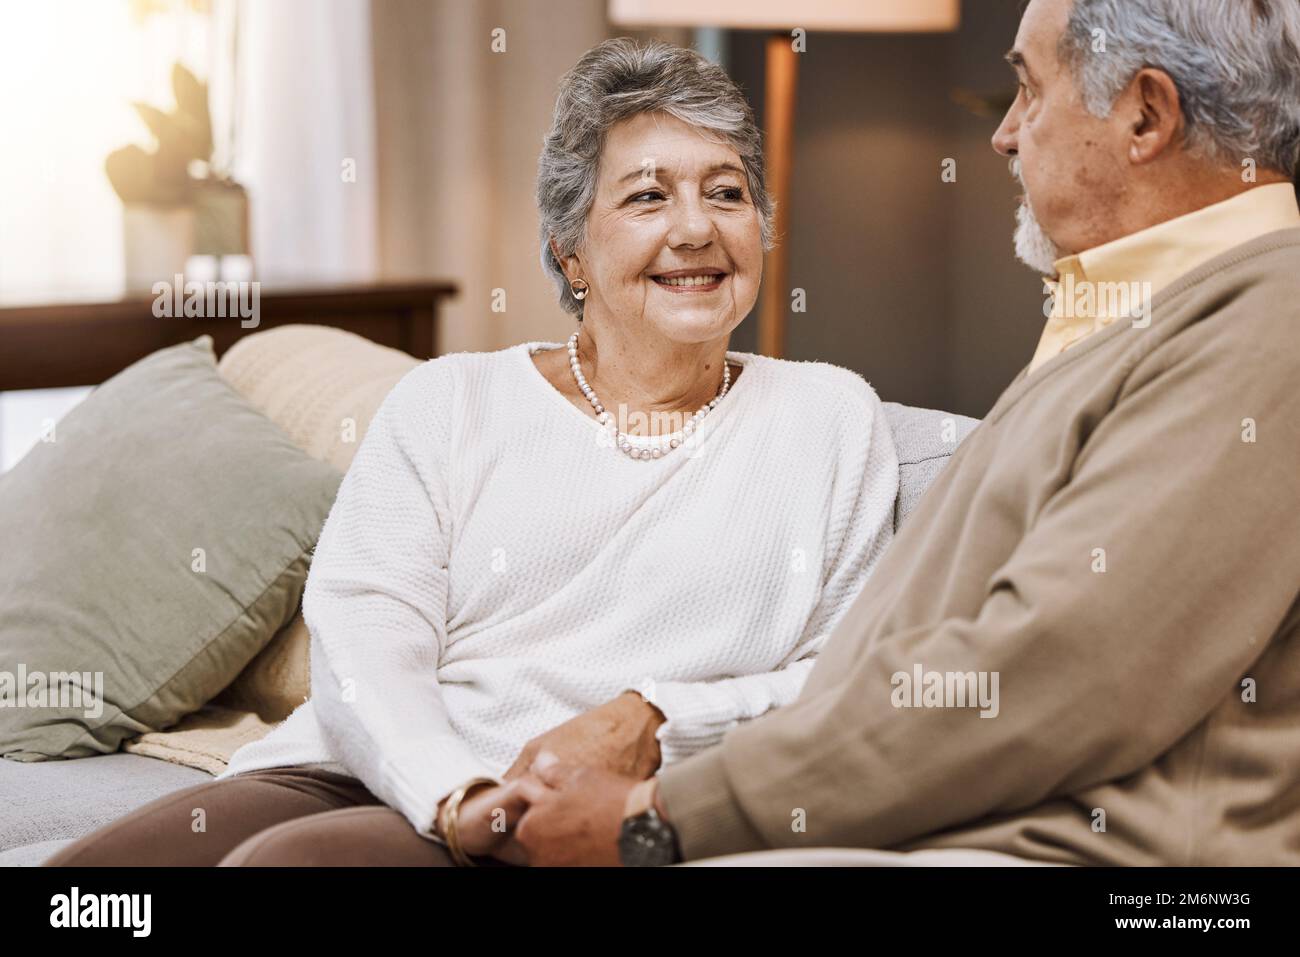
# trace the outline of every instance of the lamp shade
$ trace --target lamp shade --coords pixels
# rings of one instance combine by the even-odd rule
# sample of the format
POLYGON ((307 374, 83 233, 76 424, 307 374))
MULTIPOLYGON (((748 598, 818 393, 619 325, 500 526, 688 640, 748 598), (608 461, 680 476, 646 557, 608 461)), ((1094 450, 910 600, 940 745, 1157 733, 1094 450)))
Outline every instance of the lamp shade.
POLYGON ((609 19, 614 25, 631 28, 662 26, 711 27, 739 29, 787 30, 799 27, 809 30, 864 32, 929 32, 954 30, 959 24, 959 0, 711 0, 705 4, 697 0, 609 0, 609 19))

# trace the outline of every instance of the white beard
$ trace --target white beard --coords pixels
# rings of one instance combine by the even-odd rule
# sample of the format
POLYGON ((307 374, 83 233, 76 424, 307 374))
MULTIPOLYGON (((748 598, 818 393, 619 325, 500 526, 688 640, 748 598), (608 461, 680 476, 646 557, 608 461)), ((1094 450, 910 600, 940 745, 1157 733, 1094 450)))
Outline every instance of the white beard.
POLYGON ((1014 238, 1016 256, 1021 262, 1042 275, 1054 275, 1055 271, 1054 263, 1061 258, 1061 251, 1043 231, 1026 200, 1017 210, 1016 219, 1017 225, 1014 238))
MULTIPOLYGON (((1016 213, 1016 230, 1014 236, 1015 253, 1019 260, 1042 275, 1055 275, 1055 263, 1062 256, 1058 246, 1048 237, 1035 217, 1026 195, 1016 213)), ((1024 185, 1020 172, 1019 157, 1013 157, 1009 165, 1011 173, 1023 189, 1024 185)))

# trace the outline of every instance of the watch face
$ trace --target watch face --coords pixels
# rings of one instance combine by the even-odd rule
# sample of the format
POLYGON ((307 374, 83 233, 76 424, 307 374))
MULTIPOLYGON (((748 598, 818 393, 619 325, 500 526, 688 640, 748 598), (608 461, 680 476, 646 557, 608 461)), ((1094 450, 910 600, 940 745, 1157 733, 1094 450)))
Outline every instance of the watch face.
POLYGON ((650 809, 639 815, 624 820, 619 841, 620 859, 625 866, 661 866, 675 863, 677 858, 675 834, 672 828, 658 817, 654 810, 650 809))

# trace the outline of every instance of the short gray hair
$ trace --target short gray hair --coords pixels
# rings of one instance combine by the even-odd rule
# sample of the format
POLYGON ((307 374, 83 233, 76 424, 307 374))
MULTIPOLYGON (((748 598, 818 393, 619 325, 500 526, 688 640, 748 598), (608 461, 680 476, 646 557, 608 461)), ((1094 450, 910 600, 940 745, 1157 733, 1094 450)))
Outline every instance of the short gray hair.
POLYGON ((698 129, 716 133, 738 153, 744 167, 749 194, 759 214, 763 247, 771 249, 773 205, 765 186, 761 136, 751 108, 737 84, 721 68, 694 51, 659 41, 641 43, 625 38, 606 40, 588 51, 561 80, 551 128, 546 136, 538 166, 537 199, 540 215, 541 259, 543 268, 557 283, 560 304, 569 314, 581 314, 583 304, 572 296, 567 279, 548 242, 553 237, 563 256, 573 255, 580 247, 595 194, 599 161, 607 133, 617 122, 643 113, 664 112, 698 129))
POLYGON ((1153 66, 1168 73, 1178 89, 1187 126, 1187 146, 1210 160, 1233 164, 1252 157, 1257 165, 1295 178, 1300 161, 1300 4, 1293 0, 1075 0, 1060 45, 1061 60, 1072 68, 1086 108, 1097 117, 1108 116, 1116 99, 1140 69, 1153 66), (1104 53, 1093 52, 1096 40, 1105 41, 1104 53))

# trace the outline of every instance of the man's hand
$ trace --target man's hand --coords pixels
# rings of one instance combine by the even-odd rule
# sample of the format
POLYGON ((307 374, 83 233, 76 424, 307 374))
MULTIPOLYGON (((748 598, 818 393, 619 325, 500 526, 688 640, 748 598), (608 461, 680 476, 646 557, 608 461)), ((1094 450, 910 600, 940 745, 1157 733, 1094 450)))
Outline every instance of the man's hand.
POLYGON ((525 775, 542 749, 552 752, 565 764, 586 766, 641 780, 651 777, 660 766, 661 756, 655 732, 666 719, 662 713, 636 693, 629 691, 534 738, 525 745, 504 777, 507 782, 525 775))
POLYGON ((556 760, 544 752, 527 773, 509 785, 529 806, 512 834, 531 866, 620 866, 618 843, 629 793, 641 779, 597 768, 576 766, 556 760))

